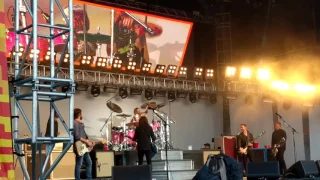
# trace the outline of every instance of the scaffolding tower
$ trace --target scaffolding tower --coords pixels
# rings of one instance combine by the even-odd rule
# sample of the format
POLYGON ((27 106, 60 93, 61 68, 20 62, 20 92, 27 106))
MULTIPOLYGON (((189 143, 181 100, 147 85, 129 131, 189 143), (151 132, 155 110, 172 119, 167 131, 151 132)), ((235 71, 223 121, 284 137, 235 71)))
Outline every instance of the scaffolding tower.
POLYGON ((217 77, 218 81, 222 81, 224 77, 225 67, 231 64, 232 60, 232 48, 231 21, 231 17, 230 13, 217 13, 216 16, 216 49, 217 69, 217 77))
POLYGON ((14 106, 12 118, 13 120, 13 144, 15 153, 18 157, 20 164, 26 180, 30 179, 34 180, 38 179, 42 180, 46 179, 56 166, 73 143, 73 111, 75 86, 74 82, 73 43, 73 0, 68 0, 69 18, 64 12, 59 0, 49 0, 50 12, 47 25, 38 23, 38 0, 15 0, 15 46, 13 54, 15 59, 14 70, 14 77, 12 81, 12 88, 11 93, 14 106), (50 41, 50 74, 47 76, 42 76, 38 74, 38 62, 37 53, 38 41, 39 37, 46 38, 50 41), (50 137, 43 137, 40 131, 40 123, 44 123, 39 120, 39 102, 45 102, 50 104, 50 112, 51 132, 50 137), (61 56, 59 64, 55 67, 54 56, 54 39, 65 34, 69 34, 61 56), (58 109, 55 102, 64 99, 69 99, 69 127, 65 122, 58 109), (68 78, 56 78, 58 73, 63 59, 67 51, 70 55, 70 61, 69 74, 68 78), (62 123, 68 134, 68 137, 54 137, 54 113, 57 113, 62 123), (60 142, 67 143, 62 152, 47 171, 45 171, 49 161, 50 156, 55 144, 60 142), (31 145, 32 161, 32 177, 29 176, 23 158, 24 154, 23 147, 26 144, 31 145), (21 75, 29 52, 32 52, 33 57, 32 62, 32 76, 25 78, 21 75), (55 26, 54 24, 55 4, 64 18, 67 26, 55 26), (19 137, 19 124, 23 118, 32 136, 23 138, 19 137), (23 107, 21 101, 32 101, 32 118, 30 122, 26 115, 23 107), (20 57, 21 49, 19 45, 19 37, 24 35, 27 37, 27 46, 20 57), (69 90, 65 93, 57 92, 56 89, 63 86, 69 86, 69 90), (38 31, 38 27, 47 28, 51 32, 48 34, 42 34, 38 31), (46 145, 46 154, 44 162, 41 158, 43 152, 41 149, 42 145, 46 145), (32 19, 31 24, 27 24, 26 17, 27 11, 32 19), (20 87, 28 88, 31 92, 22 92, 20 87), (54 33, 55 28, 63 31, 58 34, 54 33), (36 167, 40 168, 40 175, 37 177, 36 167), (22 21, 22 28, 19 27, 21 19, 22 21), (42 84, 45 80, 46 84, 42 84), (19 114, 22 116, 20 120, 19 114))

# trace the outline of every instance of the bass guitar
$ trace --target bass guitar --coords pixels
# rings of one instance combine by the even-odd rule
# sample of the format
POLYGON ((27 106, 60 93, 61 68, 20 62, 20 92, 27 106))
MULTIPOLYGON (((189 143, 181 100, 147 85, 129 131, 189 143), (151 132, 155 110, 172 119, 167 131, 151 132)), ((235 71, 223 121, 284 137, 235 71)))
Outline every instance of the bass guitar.
MULTIPOLYGON (((266 131, 262 131, 259 135, 258 133, 258 136, 257 136, 251 141, 248 143, 252 143, 256 140, 262 136, 266 133, 266 131)), ((241 148, 240 146, 239 153, 240 154, 247 154, 248 146, 244 147, 246 148, 241 148)))
MULTIPOLYGON (((81 142, 83 141, 77 141, 75 144, 77 152, 78 157, 79 156, 83 156, 85 153, 90 152, 92 151, 93 147, 90 147, 86 145, 88 144, 81 142)), ((106 144, 107 142, 106 140, 103 140, 95 142, 95 145, 100 144, 106 144)))
POLYGON ((283 137, 277 145, 276 143, 272 149, 272 154, 275 158, 278 152, 278 148, 282 145, 281 144, 285 142, 286 139, 283 137))

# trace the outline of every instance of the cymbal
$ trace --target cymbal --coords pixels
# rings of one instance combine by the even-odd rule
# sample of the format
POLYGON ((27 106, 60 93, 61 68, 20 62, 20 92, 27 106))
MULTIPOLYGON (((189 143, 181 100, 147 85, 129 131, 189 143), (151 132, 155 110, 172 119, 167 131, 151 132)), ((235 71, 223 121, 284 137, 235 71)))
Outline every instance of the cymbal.
POLYGON ((119 114, 115 116, 124 117, 131 117, 133 115, 125 114, 119 114))
MULTIPOLYGON (((95 34, 87 33, 85 34, 86 36, 86 41, 91 42, 96 42, 94 43, 98 42, 106 44, 111 43, 111 36, 106 35, 102 34, 95 34)), ((78 34, 77 35, 77 40, 84 40, 84 33, 80 33, 78 34)))
POLYGON ((116 104, 109 101, 109 102, 106 103, 107 107, 111 110, 117 113, 122 113, 122 109, 116 104))

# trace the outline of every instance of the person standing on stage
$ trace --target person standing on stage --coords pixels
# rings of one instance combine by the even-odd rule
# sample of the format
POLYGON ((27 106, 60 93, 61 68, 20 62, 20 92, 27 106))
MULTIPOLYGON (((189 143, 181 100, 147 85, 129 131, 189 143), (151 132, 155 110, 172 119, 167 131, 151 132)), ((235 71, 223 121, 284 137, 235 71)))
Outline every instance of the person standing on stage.
POLYGON ((247 125, 245 124, 241 124, 240 127, 241 132, 238 136, 237 138, 238 150, 239 153, 238 154, 239 162, 240 160, 243 164, 244 169, 246 169, 247 159, 248 161, 248 158, 250 163, 252 161, 251 150, 253 145, 251 142, 253 141, 253 137, 252 133, 250 133, 247 129, 247 125), (246 152, 245 149, 245 148, 247 148, 246 152))
POLYGON ((281 122, 275 122, 274 125, 275 130, 272 134, 272 141, 271 143, 273 148, 276 144, 280 143, 281 139, 283 138, 286 140, 281 144, 280 145, 279 149, 278 147, 278 152, 275 158, 276 158, 277 161, 279 161, 280 169, 280 173, 283 174, 287 170, 286 165, 284 158, 284 153, 286 149, 286 141, 287 137, 286 132, 282 129, 281 128, 281 122))
POLYGON ((146 156, 147 164, 150 165, 151 165, 151 153, 152 155, 151 148, 151 139, 153 142, 157 139, 156 138, 151 127, 148 123, 148 119, 144 116, 142 116, 139 121, 139 126, 136 128, 134 138, 133 138, 137 143, 137 149, 138 153, 139 165, 142 165, 143 163, 143 159, 144 155, 146 156))
MULTIPOLYGON (((54 134, 53 132, 54 137, 56 137, 60 135, 60 133, 58 131, 58 119, 59 117, 57 113, 55 111, 54 116, 54 134)), ((45 137, 50 137, 51 135, 51 118, 49 117, 47 124, 45 135, 45 137)))
POLYGON ((84 125, 82 121, 82 110, 77 108, 75 109, 74 110, 74 142, 73 146, 74 152, 76 156, 75 173, 75 178, 76 180, 80 180, 80 170, 84 160, 86 167, 86 176, 87 180, 92 180, 92 161, 90 156, 88 152, 81 156, 78 155, 75 143, 78 141, 80 141, 86 144, 88 145, 86 146, 92 147, 94 146, 94 142, 90 141, 89 140, 84 128, 84 125))

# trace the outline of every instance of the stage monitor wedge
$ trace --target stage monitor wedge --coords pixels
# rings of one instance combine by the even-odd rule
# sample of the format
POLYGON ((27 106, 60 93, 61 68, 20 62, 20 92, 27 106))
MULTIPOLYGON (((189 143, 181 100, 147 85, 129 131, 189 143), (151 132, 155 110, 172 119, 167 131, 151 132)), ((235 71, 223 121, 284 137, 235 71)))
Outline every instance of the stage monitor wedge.
POLYGON ((301 160, 303 161, 299 161, 292 165, 285 173, 285 177, 292 178, 312 178, 317 177, 319 176, 319 172, 315 162, 312 160, 301 160))
POLYGON ((152 178, 151 166, 145 165, 136 165, 132 166, 116 166, 112 167, 112 180, 151 180, 152 178))
POLYGON ((274 179, 278 179, 280 176, 280 172, 279 165, 278 161, 274 161, 272 162, 250 162, 248 163, 246 169, 247 167, 246 173, 247 171, 247 179, 249 180, 253 180, 261 178, 274 179))

